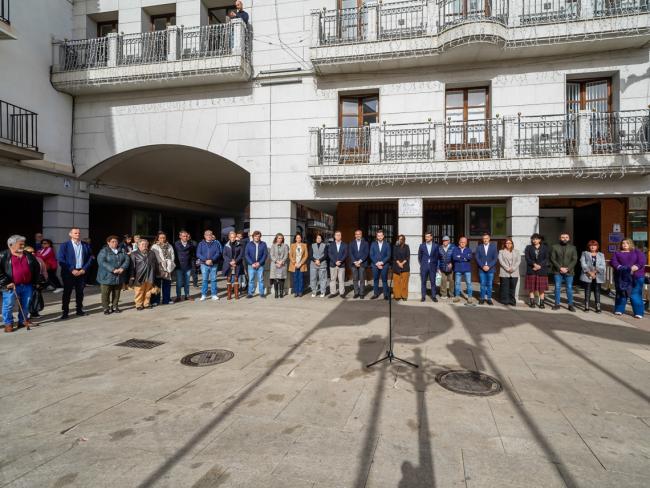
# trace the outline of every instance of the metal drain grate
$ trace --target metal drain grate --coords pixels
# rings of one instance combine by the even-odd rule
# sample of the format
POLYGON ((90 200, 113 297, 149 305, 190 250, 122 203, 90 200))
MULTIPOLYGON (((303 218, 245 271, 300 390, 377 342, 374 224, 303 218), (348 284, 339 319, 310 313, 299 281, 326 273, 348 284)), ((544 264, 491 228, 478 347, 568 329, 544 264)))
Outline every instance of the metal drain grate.
POLYGON ((140 339, 129 339, 129 340, 116 344, 116 346, 127 347, 142 349, 151 349, 159 346, 164 344, 164 342, 155 341, 140 339))
POLYGON ((220 364, 228 361, 234 357, 234 353, 232 351, 221 349, 217 349, 213 350, 209 350, 193 353, 186 356, 181 359, 181 363, 188 366, 200 367, 220 364))
POLYGON ((444 388, 453 392, 467 395, 480 396, 488 396, 497 394, 502 391, 502 385, 498 380, 486 374, 475 371, 455 370, 457 371, 447 371, 439 373, 436 377, 436 381, 444 388))

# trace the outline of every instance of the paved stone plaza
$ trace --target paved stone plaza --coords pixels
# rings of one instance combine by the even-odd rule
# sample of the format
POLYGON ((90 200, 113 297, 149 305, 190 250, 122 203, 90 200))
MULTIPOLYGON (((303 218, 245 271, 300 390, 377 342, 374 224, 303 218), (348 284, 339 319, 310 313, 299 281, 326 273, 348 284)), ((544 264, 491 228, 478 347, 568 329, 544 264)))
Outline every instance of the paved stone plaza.
POLYGON ((90 316, 56 323, 57 304, 47 306, 41 327, 0 337, 0 360, 4 374, 0 379, 1 432, 0 487, 230 487, 299 488, 376 487, 649 487, 650 483, 650 331, 648 321, 619 320, 608 313, 602 315, 506 308, 408 302, 395 305, 396 353, 423 365, 416 370, 385 363, 369 371, 363 365, 381 356, 387 344, 387 302, 381 301, 303 299, 190 302, 139 312, 132 310, 132 293, 122 296, 128 307, 122 315, 103 316, 95 295, 87 299, 90 316), (469 397, 448 392, 435 382, 435 374, 447 369, 478 369, 501 379, 505 391, 492 397, 469 397), (184 367, 179 360, 188 353, 213 348, 229 349, 236 355, 228 363, 200 368, 184 367), (152 350, 120 348, 116 344, 131 337, 165 342, 152 350))

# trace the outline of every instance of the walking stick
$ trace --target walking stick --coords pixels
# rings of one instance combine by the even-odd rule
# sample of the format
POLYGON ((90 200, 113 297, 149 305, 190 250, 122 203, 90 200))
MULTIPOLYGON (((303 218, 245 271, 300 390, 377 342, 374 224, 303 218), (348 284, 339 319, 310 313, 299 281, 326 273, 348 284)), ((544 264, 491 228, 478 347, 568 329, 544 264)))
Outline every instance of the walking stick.
POLYGON ((16 289, 14 285, 13 291, 20 313, 23 317, 24 321, 23 324, 25 328, 27 331, 31 330, 31 323, 29 319, 28 315, 26 315, 23 309, 19 298, 16 289))

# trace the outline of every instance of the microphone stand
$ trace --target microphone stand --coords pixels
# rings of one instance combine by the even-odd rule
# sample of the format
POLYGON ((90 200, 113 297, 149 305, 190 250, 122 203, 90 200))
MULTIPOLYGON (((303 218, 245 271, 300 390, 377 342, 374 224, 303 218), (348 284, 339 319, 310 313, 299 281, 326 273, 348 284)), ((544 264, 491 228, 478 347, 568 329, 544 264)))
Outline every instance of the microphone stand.
POLYGON ((392 316, 392 302, 393 280, 391 275, 390 283, 388 288, 389 294, 389 312, 388 316, 389 322, 389 347, 385 355, 381 358, 365 366, 367 369, 387 360, 392 364, 393 361, 397 361, 412 367, 417 368, 420 366, 410 361, 401 358, 395 355, 393 349, 393 339, 392 316))

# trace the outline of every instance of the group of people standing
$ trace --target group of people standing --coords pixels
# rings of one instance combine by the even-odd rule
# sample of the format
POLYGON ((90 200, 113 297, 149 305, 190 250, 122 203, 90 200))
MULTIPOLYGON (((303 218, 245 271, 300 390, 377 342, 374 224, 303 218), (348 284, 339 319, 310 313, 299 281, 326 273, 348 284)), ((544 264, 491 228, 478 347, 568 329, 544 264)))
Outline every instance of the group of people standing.
MULTIPOLYGON (((115 235, 110 235, 96 258, 98 282, 101 286, 101 300, 104 314, 120 313, 119 303, 121 292, 130 286, 134 289, 136 311, 171 303, 172 280, 176 279, 176 302, 191 300, 190 283, 195 266, 199 264, 202 281, 200 300, 219 300, 217 278, 220 273, 225 277, 228 299, 239 299, 242 292, 252 299, 257 288, 260 297, 266 298, 264 275, 266 266, 275 299, 286 296, 285 282, 291 274, 293 296, 302 297, 305 291, 305 273, 309 270, 311 297, 346 297, 346 274, 349 269, 353 285, 353 299, 364 299, 366 292, 366 269, 371 268, 373 298, 393 298, 407 301, 410 276, 411 251, 404 235, 399 235, 394 246, 386 241, 384 232, 380 229, 371 243, 364 239, 362 230, 356 230, 352 242, 343 242, 341 231, 336 231, 331 242, 325 243, 319 234, 309 246, 298 233, 289 246, 280 232, 268 247, 257 230, 249 241, 242 233, 230 232, 224 246, 209 229, 197 245, 183 229, 173 244, 168 241, 166 233, 160 231, 151 246, 147 239, 128 236, 122 241, 115 235), (392 270, 392 287, 387 283, 392 270)), ((77 316, 86 315, 83 305, 87 274, 95 259, 89 245, 80 238, 80 229, 74 228, 56 253, 50 240, 43 238, 36 249, 25 247, 25 237, 14 235, 7 240, 8 249, 0 253, 0 285, 3 295, 2 315, 6 333, 13 331, 13 311, 16 301, 19 306, 18 325, 29 327, 35 291, 49 285, 56 291, 63 289, 61 321, 69 318, 71 297, 74 290, 77 316), (56 275, 59 267, 63 285, 56 275)), ((440 244, 433 242, 432 233, 426 233, 417 253, 420 271, 421 301, 452 298, 456 304, 463 300, 462 285, 465 281, 467 305, 474 305, 472 278, 473 265, 477 266, 480 286, 478 304, 492 305, 494 277, 498 271, 500 280, 500 301, 507 306, 515 306, 522 254, 515 249, 512 239, 506 239, 500 251, 487 232, 473 252, 469 247, 467 238, 461 237, 455 246, 446 235, 440 244)), ((562 233, 558 242, 549 247, 540 234, 533 234, 523 253, 525 264, 525 287, 529 294, 528 307, 545 308, 545 296, 551 275, 555 284, 553 310, 560 309, 562 286, 565 287, 568 310, 574 313, 573 281, 579 263, 579 278, 585 290, 584 311, 591 311, 592 297, 595 313, 601 313, 601 285, 605 282, 606 261, 597 241, 590 241, 580 256, 568 233, 562 233)), ((624 239, 611 260, 616 290, 614 313, 621 316, 629 298, 636 319, 644 316, 643 292, 646 258, 630 239, 624 239)))

